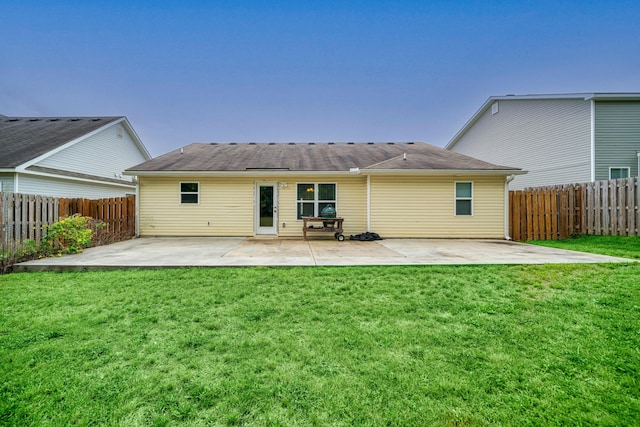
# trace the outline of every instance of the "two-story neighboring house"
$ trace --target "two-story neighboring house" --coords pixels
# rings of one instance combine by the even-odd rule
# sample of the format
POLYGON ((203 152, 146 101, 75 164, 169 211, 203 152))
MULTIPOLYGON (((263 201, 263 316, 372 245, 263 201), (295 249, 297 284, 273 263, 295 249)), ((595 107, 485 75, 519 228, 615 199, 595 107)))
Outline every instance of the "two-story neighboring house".
POLYGON ((497 164, 507 164, 529 171, 526 175, 518 175, 509 186, 513 189, 548 185, 574 183, 638 176, 640 165, 640 93, 577 93, 573 94, 494 96, 489 98, 444 148, 497 164))
POLYGON ((123 171, 129 167, 150 159, 150 155, 126 117, 74 117, 70 118, 42 117, 10 117, 0 116, 0 191, 61 197, 105 198, 135 194, 136 187, 130 176, 123 175, 123 171))

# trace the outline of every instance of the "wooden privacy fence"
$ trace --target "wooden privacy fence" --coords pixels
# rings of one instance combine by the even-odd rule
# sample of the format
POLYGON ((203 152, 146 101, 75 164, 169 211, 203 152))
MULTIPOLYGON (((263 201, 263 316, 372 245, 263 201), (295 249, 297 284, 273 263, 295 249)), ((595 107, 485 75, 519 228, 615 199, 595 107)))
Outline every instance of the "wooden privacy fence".
POLYGON ((575 234, 634 236, 640 235, 640 187, 638 176, 632 178, 576 184, 531 188, 509 192, 509 212, 510 236, 515 240, 523 241, 530 240, 550 240, 567 238, 575 234))
POLYGON ((60 217, 69 216, 75 214, 91 217, 104 223, 106 225, 100 232, 113 236, 117 236, 119 240, 131 238, 135 235, 135 196, 110 198, 93 200, 80 198, 70 199, 60 199, 60 208, 59 206, 60 217))
POLYGON ((5 247, 12 248, 26 240, 33 240, 39 243, 44 235, 43 226, 52 224, 61 218, 75 214, 91 217, 106 224, 104 228, 99 229, 100 234, 110 236, 110 241, 122 240, 133 237, 135 233, 135 196, 93 200, 78 198, 70 199, 12 193, 0 193, 0 243, 5 247))
POLYGON ((0 193, 0 229, 1 237, 0 244, 12 246, 25 240, 33 240, 39 243, 43 236, 42 226, 52 224, 59 219, 59 199, 54 197, 30 195, 15 193, 0 193))

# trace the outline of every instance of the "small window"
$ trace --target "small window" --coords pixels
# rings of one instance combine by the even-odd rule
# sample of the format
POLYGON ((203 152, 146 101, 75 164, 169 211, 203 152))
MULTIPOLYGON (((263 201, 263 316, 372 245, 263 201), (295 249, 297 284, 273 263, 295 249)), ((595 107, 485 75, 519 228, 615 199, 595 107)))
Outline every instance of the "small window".
POLYGON ((455 182, 455 216, 465 216, 472 215, 473 187, 472 182, 455 182))
POLYGON ((609 168, 609 179, 614 179, 629 178, 630 174, 630 168, 628 167, 613 167, 609 168))
POLYGON ((180 185, 180 204, 199 204, 199 183, 195 182, 181 182, 180 185))
POLYGON ((337 210, 336 184, 332 183, 299 183, 297 186, 297 219, 300 219, 304 216, 319 217, 322 210, 329 204, 337 210))

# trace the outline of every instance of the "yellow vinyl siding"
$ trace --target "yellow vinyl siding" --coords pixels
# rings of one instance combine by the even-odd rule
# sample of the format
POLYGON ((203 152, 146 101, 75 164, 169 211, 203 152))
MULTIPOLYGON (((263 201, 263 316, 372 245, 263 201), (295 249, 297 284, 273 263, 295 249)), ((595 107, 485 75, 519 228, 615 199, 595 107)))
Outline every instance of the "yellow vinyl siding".
MULTIPOLYGON (((296 183, 337 183, 337 214, 344 219, 344 236, 371 231, 388 238, 504 238, 504 176, 416 177, 371 176, 371 230, 367 230, 367 181, 365 176, 360 176, 332 178, 323 176, 314 178, 300 176, 228 178, 224 177, 139 177, 140 200, 139 231, 142 236, 254 236, 254 206, 256 182, 276 182, 278 186, 278 237, 302 237, 302 221, 297 219, 296 183), (455 181, 473 181, 473 216, 455 216, 455 181), (180 204, 180 182, 199 182, 199 204, 180 204)), ((309 233, 312 238, 332 238, 331 233, 309 233)))
MULTIPOLYGON (((297 220, 297 183, 336 183, 337 199, 337 216, 344 218, 344 235, 361 233, 366 230, 366 177, 359 176, 333 179, 329 177, 310 178, 306 177, 288 177, 282 180, 288 183, 286 188, 279 187, 279 237, 302 237, 302 220, 297 220)), ((334 238, 331 233, 309 233, 308 237, 319 237, 334 238)))
POLYGON ((253 234, 254 179, 247 178, 228 178, 186 177, 156 178, 140 177, 140 203, 139 228, 141 236, 249 236, 253 234), (180 182, 196 182, 200 183, 198 204, 180 204, 180 182))
MULTIPOLYGON (((255 186, 257 182, 276 182, 278 186, 278 237, 302 237, 302 220, 297 220, 296 183, 318 182, 337 183, 337 203, 338 215, 344 218, 344 235, 360 233, 366 230, 366 176, 340 178, 322 177, 264 177, 231 178, 195 177, 184 176, 167 178, 147 177, 139 177, 140 206, 139 221, 139 231, 141 236, 254 236, 254 214, 255 186), (180 204, 180 182, 196 182, 200 183, 198 204, 180 204)), ((309 236, 334 238, 330 233, 314 233, 309 236)))
POLYGON ((412 238, 504 238, 504 176, 486 177, 482 176, 440 177, 379 177, 371 176, 371 230, 385 237, 412 238), (455 181, 460 182, 473 182, 473 216, 455 216, 455 181))

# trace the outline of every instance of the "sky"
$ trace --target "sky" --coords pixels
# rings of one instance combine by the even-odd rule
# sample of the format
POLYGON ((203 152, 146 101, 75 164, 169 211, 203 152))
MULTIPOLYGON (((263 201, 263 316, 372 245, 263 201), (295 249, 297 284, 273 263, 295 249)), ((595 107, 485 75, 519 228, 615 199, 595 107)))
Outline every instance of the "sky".
POLYGON ((490 95, 592 92, 640 92, 640 5, 635 1, 331 1, 239 1, 64 1, 0 0, 0 114, 11 116, 126 116, 153 157, 195 142, 387 142, 420 141, 445 146, 490 95))

